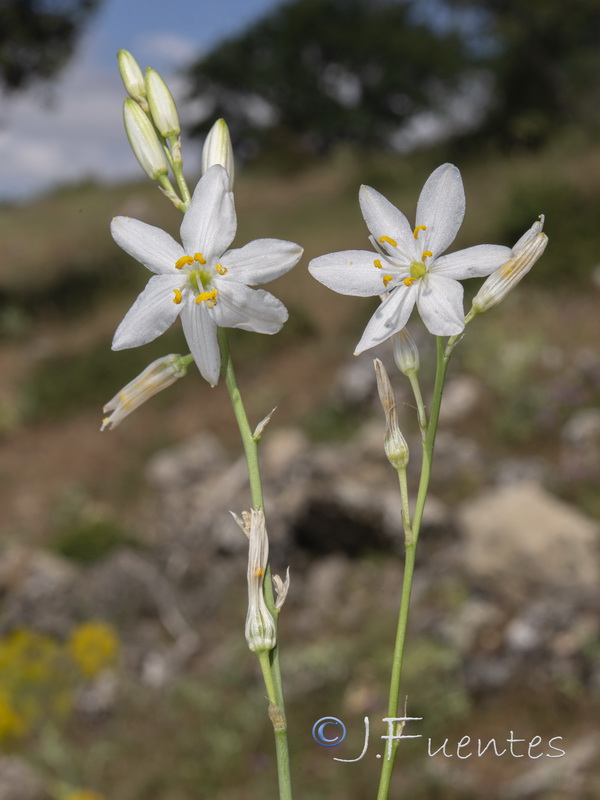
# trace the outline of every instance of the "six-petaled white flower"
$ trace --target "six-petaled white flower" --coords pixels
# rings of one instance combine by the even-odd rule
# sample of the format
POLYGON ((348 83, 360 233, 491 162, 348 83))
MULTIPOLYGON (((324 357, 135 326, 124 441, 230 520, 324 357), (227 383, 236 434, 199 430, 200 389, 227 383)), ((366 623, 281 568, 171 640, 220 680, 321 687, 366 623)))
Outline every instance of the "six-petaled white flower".
POLYGON ((415 228, 411 227, 405 216, 384 197, 371 187, 361 186, 359 197, 362 212, 377 253, 356 250, 333 253, 311 260, 309 269, 313 276, 326 286, 342 294, 365 296, 383 295, 381 304, 369 322, 355 352, 359 353, 377 345, 405 327, 415 303, 428 330, 434 335, 445 336, 458 334, 464 329, 463 288, 458 281, 466 278, 487 276, 511 257, 511 248, 494 245, 478 245, 447 255, 442 255, 456 237, 465 213, 465 195, 459 170, 451 164, 444 164, 435 170, 424 185, 418 201, 415 228))
POLYGON ((284 274, 298 262, 304 250, 295 243, 276 239, 258 239, 238 249, 228 250, 236 231, 236 216, 233 195, 229 190, 229 178, 223 166, 215 165, 208 170, 199 181, 180 229, 182 245, 161 229, 127 217, 116 217, 111 223, 111 232, 118 245, 155 274, 118 327, 111 345, 115 351, 148 343, 160 335, 181 315, 184 334, 201 374, 213 387, 219 381, 220 353, 217 338, 217 327, 229 327, 270 334, 280 330, 288 316, 285 306, 270 293, 248 287, 263 284, 284 274))

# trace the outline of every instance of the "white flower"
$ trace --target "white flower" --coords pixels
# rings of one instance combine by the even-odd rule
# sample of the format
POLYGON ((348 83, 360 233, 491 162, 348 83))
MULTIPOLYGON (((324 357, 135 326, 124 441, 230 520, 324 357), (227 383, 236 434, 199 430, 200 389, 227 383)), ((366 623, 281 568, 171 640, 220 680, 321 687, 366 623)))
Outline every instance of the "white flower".
POLYGON ((271 334, 280 330, 288 315, 285 306, 267 291, 248 288, 277 278, 291 269, 301 257, 303 249, 294 243, 275 239, 258 239, 238 249, 228 250, 236 231, 236 217, 233 195, 228 188, 229 178, 224 167, 215 164, 199 181, 180 229, 182 245, 161 229, 127 217, 116 217, 111 224, 111 232, 117 244, 155 274, 120 324, 114 336, 112 347, 117 350, 135 347, 151 341, 161 334, 181 315, 185 337, 201 374, 213 387, 219 381, 220 353, 217 338, 217 325, 271 334))
POLYGON ((230 178, 230 189, 233 189, 234 173, 234 159, 232 145, 228 127, 224 119, 219 119, 213 125, 207 136, 203 147, 202 158, 202 173, 206 172, 212 165, 219 164, 227 170, 230 178))
POLYGON ((464 329, 463 289, 457 280, 488 275, 512 256, 510 248, 493 245, 480 245, 442 256, 455 238, 465 213, 465 197, 459 170, 451 164, 444 164, 436 169, 427 180, 420 195, 417 207, 415 229, 411 228, 405 216, 377 191, 367 186, 362 186, 359 195, 361 209, 377 254, 365 251, 346 251, 329 254, 310 261, 309 269, 315 278, 328 287, 343 294, 363 296, 385 295, 381 304, 371 319, 356 349, 356 354, 375 346, 405 327, 415 304, 428 330, 439 337, 459 334, 464 329))

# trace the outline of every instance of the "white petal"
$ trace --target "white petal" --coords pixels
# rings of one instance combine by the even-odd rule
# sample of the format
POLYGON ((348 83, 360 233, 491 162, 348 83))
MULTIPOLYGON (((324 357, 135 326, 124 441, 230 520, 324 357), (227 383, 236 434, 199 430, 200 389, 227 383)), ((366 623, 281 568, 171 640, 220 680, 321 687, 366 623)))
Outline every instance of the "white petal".
POLYGON ((459 280, 475 277, 483 277, 488 275, 507 261, 512 257, 512 250, 507 247, 496 245, 480 245, 461 250, 451 254, 437 258, 429 271, 437 276, 443 276, 459 280))
POLYGON ((114 217, 111 223, 111 233, 116 243, 135 259, 151 271, 158 274, 166 273, 172 271, 176 261, 185 254, 182 246, 173 239, 170 235, 159 228, 125 216, 114 217))
POLYGON ((201 252, 207 261, 221 256, 227 249, 233 240, 236 230, 236 216, 233 195, 229 190, 229 179, 226 171, 221 165, 215 165, 204 174, 196 186, 190 205, 184 216, 180 231, 185 252, 192 256, 197 252, 201 252))
POLYGON ((355 355, 379 344, 406 326, 417 297, 417 287, 400 285, 397 289, 393 290, 381 304, 369 322, 355 350, 355 355))
POLYGON ((276 239, 258 239, 241 248, 228 251, 219 262, 228 269, 227 277, 231 280, 252 286, 261 284, 273 280, 289 271, 299 261, 304 249, 295 243, 276 239))
POLYGON ((463 289, 462 285, 455 280, 430 273, 419 282, 419 287, 417 301, 418 310, 425 325, 432 334, 439 336, 448 336, 460 333, 464 328, 463 289))
POLYGON ((217 303, 213 310, 213 316, 217 325, 221 327, 239 328, 250 331, 268 334, 277 333, 288 318, 288 313, 286 307, 270 293, 263 290, 252 289, 242 284, 236 284, 222 280, 218 284, 218 298, 217 303))
POLYGON ((181 306, 174 303, 174 289, 178 288, 181 283, 181 278, 176 275, 159 275, 151 278, 143 292, 139 295, 135 302, 118 327, 113 339, 112 350, 118 350, 130 348, 145 344, 155 339, 170 327, 180 312, 181 306))
POLYGON ((413 235, 413 230, 403 213, 399 210, 381 194, 371 187, 362 185, 359 192, 359 200, 363 216, 368 227, 377 242, 381 236, 386 236, 396 241, 397 247, 390 246, 388 242, 382 245, 396 257, 409 263, 415 259, 418 247, 413 235))
POLYGON ((220 352, 217 339, 217 327, 205 303, 196 304, 195 299, 190 295, 182 309, 181 318, 185 337, 191 352, 202 376, 209 382, 211 386, 215 386, 218 382, 220 370, 220 352))
POLYGON ((425 225, 427 229, 419 234, 419 241, 423 246, 423 250, 430 250, 435 258, 446 250, 454 240, 463 220, 465 212, 465 196, 461 177, 458 168, 451 164, 444 164, 439 167, 430 175, 421 192, 417 206, 416 221, 416 226, 425 225))
POLYGON ((309 264, 308 269, 315 279, 332 290, 345 295, 364 296, 380 295, 384 291, 383 278, 387 271, 386 261, 378 254, 368 251, 351 250, 332 253, 313 259, 309 264), (373 262, 378 259, 382 264, 382 268, 377 268, 373 262))

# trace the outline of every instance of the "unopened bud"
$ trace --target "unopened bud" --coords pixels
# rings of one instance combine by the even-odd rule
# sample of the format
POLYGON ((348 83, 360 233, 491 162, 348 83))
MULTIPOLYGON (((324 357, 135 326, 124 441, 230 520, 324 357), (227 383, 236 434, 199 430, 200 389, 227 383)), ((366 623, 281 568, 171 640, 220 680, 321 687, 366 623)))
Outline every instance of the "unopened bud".
POLYGON ((544 214, 533 225, 518 241, 513 248, 513 257, 492 273, 483 284, 473 300, 471 314, 483 313, 498 304, 522 279, 530 270, 543 253, 548 243, 548 237, 542 232, 544 221, 544 214))
POLYGON ((386 370, 383 364, 379 359, 374 359, 374 365, 376 374, 377 388, 386 419, 386 427, 384 439, 384 450, 391 465, 396 469, 405 469, 409 459, 409 451, 407 443, 400 429, 397 418, 397 408, 394 393, 386 370))
POLYGON ((146 96, 146 87, 142 71, 137 61, 129 51, 122 49, 117 55, 119 71, 127 92, 142 108, 145 112, 149 110, 146 96))
POLYGON ((161 144, 151 123, 146 114, 132 98, 126 98, 124 105, 124 120, 126 132, 133 151, 141 167, 152 180, 159 180, 162 176, 166 176, 168 172, 168 167, 165 155, 161 144))
POLYGON ((234 174, 234 162, 232 145, 228 127, 224 119, 219 119, 214 124, 208 134, 205 141, 202 154, 202 173, 204 174, 211 166, 220 165, 226 169, 229 177, 229 189, 233 190, 234 174))
POLYGON ((249 648, 252 652, 269 651, 275 647, 276 641, 276 626, 273 618, 266 605, 264 594, 264 581, 268 560, 268 553, 269 547, 263 510, 253 508, 250 512, 249 539, 249 551, 247 577, 249 602, 245 628, 245 635, 249 648))
POLYGON ((404 328, 392 336, 394 359, 397 366, 401 373, 408 375, 418 372, 420 365, 419 353, 416 345, 407 328, 404 328))
POLYGON ((154 361, 139 375, 129 383, 103 407, 104 414, 110 414, 102 420, 101 430, 112 429, 118 425, 126 417, 153 396, 171 385, 186 374, 191 358, 172 354, 154 361))
POLYGON ((171 93, 162 77, 153 68, 147 68, 146 73, 146 91, 151 115, 156 127, 163 137, 167 139, 179 136, 180 130, 180 123, 175 103, 171 93))

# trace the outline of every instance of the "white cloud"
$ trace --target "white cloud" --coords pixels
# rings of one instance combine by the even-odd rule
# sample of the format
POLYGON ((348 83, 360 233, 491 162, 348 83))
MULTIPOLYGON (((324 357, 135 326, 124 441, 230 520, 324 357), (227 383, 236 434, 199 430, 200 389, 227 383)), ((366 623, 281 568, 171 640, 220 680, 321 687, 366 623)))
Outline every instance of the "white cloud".
POLYGON ((199 49, 196 41, 192 38, 188 38, 176 33, 164 31, 166 32, 154 32, 142 34, 136 41, 135 54, 139 61, 148 59, 153 63, 149 65, 154 66, 158 58, 172 67, 180 67, 199 55, 199 49))

